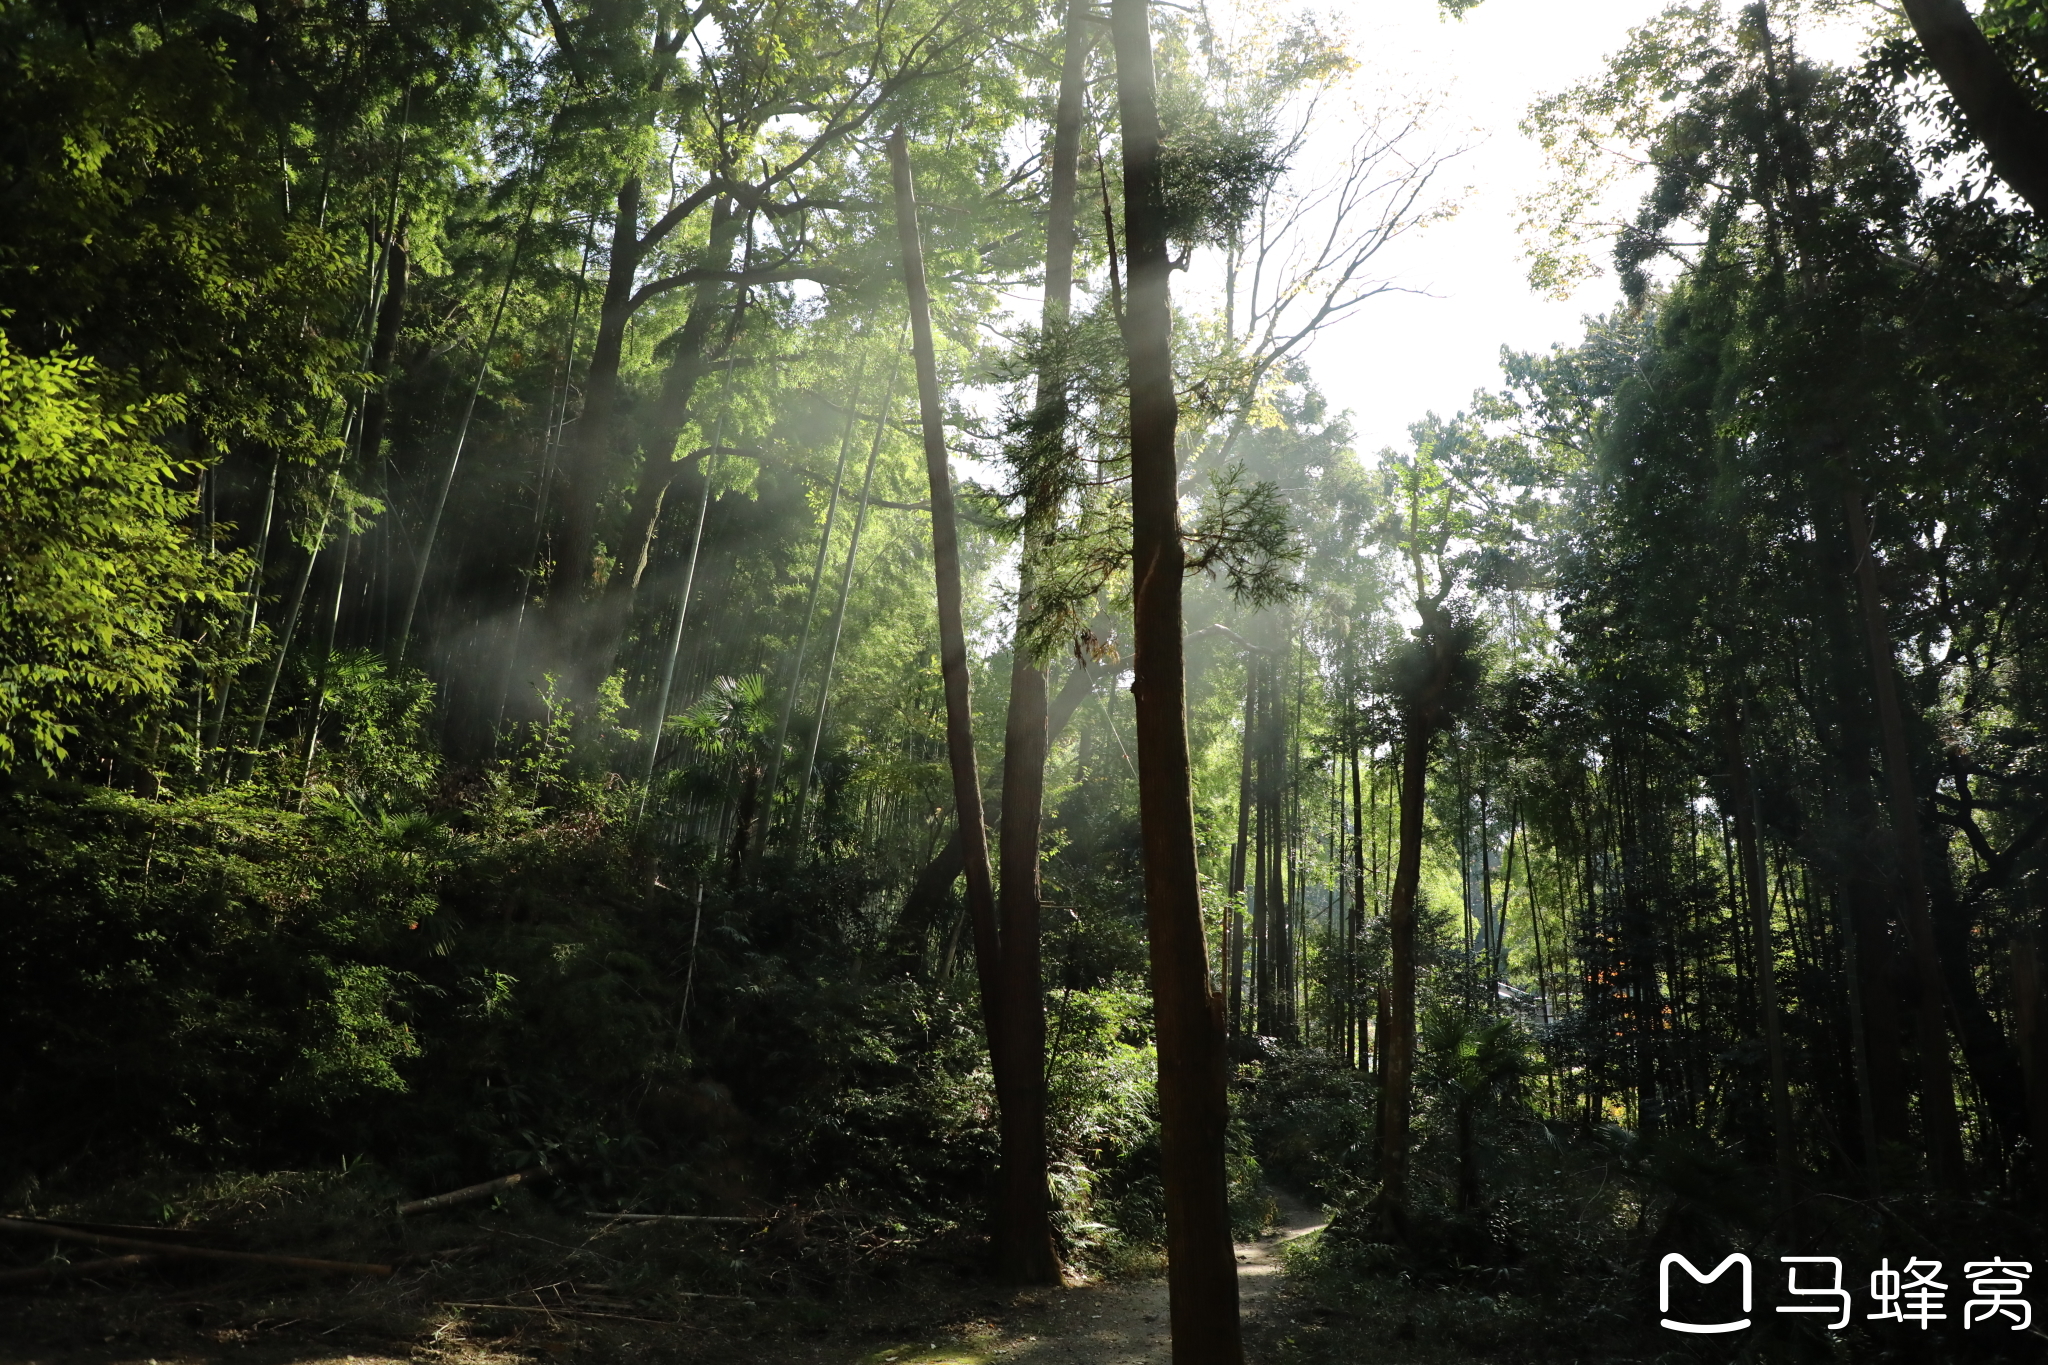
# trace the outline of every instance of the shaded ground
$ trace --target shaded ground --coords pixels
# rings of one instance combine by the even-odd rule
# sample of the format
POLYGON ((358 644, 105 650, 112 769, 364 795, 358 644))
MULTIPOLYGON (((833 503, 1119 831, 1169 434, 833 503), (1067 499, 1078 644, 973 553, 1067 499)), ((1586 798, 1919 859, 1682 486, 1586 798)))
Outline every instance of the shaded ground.
MULTIPOLYGON (((501 1214, 454 1219, 406 1235, 423 1244, 380 1253, 405 1262, 392 1280, 324 1283, 224 1275, 200 1266, 0 1295, 0 1365, 513 1365, 546 1360, 780 1362, 825 1365, 1161 1365, 1169 1361, 1167 1288, 1163 1277, 1091 1284, 1060 1291, 1005 1291, 968 1272, 975 1248, 965 1239, 877 1250, 867 1282, 835 1298, 740 1299, 646 1287, 650 1266, 665 1274, 680 1259, 695 1268, 744 1249, 738 1236, 689 1227, 591 1228, 501 1214), (591 1276, 611 1262, 616 1284, 591 1276)), ((1238 1249, 1241 1293, 1253 1361, 1269 1359, 1293 1327, 1283 1305, 1280 1247, 1320 1226, 1320 1214, 1281 1196, 1276 1229, 1238 1249)), ((356 1258, 380 1254, 358 1245, 356 1258)))

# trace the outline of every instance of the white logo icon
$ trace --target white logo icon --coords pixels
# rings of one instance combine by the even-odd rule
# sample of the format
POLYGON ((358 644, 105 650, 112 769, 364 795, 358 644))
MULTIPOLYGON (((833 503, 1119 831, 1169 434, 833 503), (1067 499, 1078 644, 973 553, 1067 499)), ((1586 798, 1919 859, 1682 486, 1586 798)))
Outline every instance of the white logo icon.
MULTIPOLYGON (((1671 1270, 1674 1265, 1681 1267, 1698 1283, 1703 1285, 1716 1281, 1732 1266, 1739 1266, 1741 1271, 1742 1311, 1746 1314, 1752 1309, 1752 1266, 1749 1258, 1743 1253, 1732 1253, 1710 1272, 1704 1273, 1682 1255, 1672 1252, 1661 1260, 1659 1274, 1660 1312, 1668 1314, 1670 1309, 1671 1270)), ((1677 1321, 1667 1317, 1661 1318, 1661 1325, 1669 1330, 1697 1334, 1717 1334, 1746 1329, 1751 1325, 1748 1317, 1724 1323, 1702 1324, 1677 1321)))

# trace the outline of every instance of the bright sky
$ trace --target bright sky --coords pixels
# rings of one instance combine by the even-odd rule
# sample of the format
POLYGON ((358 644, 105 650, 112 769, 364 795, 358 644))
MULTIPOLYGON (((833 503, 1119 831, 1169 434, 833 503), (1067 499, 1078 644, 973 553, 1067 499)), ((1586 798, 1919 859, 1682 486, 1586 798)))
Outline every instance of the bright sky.
MULTIPOLYGON (((1539 188, 1548 179, 1542 153, 1517 127, 1533 100, 1598 74, 1606 57, 1625 43, 1628 31, 1663 9, 1662 0, 1485 0, 1459 20, 1444 18, 1433 0, 1318 0, 1317 9, 1333 9, 1353 28, 1358 55, 1401 88, 1442 93, 1438 125, 1444 142, 1472 147, 1448 169, 1445 186, 1467 190, 1457 217, 1395 242, 1378 257, 1381 274, 1423 294, 1384 294, 1320 337, 1308 357, 1310 368, 1335 406, 1353 410, 1361 455, 1406 442, 1407 426, 1431 410, 1447 414, 1467 404, 1474 388, 1497 386, 1499 349, 1538 350, 1582 336, 1581 317, 1611 309, 1619 294, 1611 274, 1589 281, 1569 301, 1550 300, 1529 289, 1518 229, 1517 199, 1539 188)), ((1838 59, 1854 50, 1851 34, 1812 35, 1807 49, 1838 59)), ((1350 141, 1332 127, 1334 145, 1350 141)))

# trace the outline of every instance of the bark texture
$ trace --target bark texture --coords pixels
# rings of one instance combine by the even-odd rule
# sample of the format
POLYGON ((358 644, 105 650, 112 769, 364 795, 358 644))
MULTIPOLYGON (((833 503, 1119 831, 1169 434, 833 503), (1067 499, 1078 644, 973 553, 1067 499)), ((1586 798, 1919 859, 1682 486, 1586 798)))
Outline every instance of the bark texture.
POLYGON ((1024 528, 1005 740, 999 839, 999 920, 1004 1031, 1016 1051, 1013 1092, 1002 1109, 1002 1169, 997 1252, 998 1274, 1019 1283, 1059 1284, 1062 1269, 1050 1227, 1051 1194, 1047 1174, 1044 1011, 1040 955, 1040 845, 1048 735, 1046 670, 1031 641, 1039 558, 1066 488, 1056 476, 1066 441, 1067 387, 1061 340, 1070 307, 1075 245, 1075 205, 1086 54, 1086 10, 1081 0, 1070 0, 1065 26, 1062 78, 1055 118, 1048 205, 1046 279, 1041 328, 1047 341, 1025 459, 1024 528))
POLYGON ((1140 817, 1157 1041, 1173 1358, 1177 1365, 1240 1365, 1243 1359, 1225 1166, 1228 1108, 1223 1000, 1211 987, 1201 908, 1186 726, 1182 597, 1185 557, 1178 514, 1177 413, 1170 354, 1170 262, 1162 191, 1161 146, 1147 0, 1111 0, 1124 175, 1127 283, 1124 337, 1128 363, 1133 533, 1134 691, 1140 786, 1140 817))

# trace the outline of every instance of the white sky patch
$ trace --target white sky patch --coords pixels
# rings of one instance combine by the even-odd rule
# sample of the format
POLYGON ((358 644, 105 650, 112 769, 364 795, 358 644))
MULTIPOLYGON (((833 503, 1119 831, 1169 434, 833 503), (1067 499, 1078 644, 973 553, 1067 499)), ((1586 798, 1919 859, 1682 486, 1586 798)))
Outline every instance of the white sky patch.
MULTIPOLYGON (((1583 337, 1582 317, 1611 310, 1619 296, 1610 273, 1588 281, 1566 300, 1552 300, 1530 290, 1522 253, 1518 200, 1543 188, 1549 172, 1540 149, 1517 128, 1535 99, 1597 75, 1633 29, 1663 10, 1662 0, 1486 0, 1460 20, 1443 19, 1435 0, 1340 0, 1330 8, 1352 28, 1365 79, 1392 80, 1409 92, 1439 91, 1436 121, 1446 143, 1471 147, 1446 169, 1445 187, 1468 187, 1457 217, 1393 241, 1378 259, 1379 274, 1416 293, 1382 294, 1321 335, 1308 354, 1309 367, 1335 408, 1353 412, 1360 454, 1407 445, 1407 426, 1431 411, 1446 415, 1466 406, 1474 389, 1499 385, 1499 348, 1536 351, 1583 337)), ((1846 62, 1857 53, 1866 22, 1861 14, 1804 35, 1801 46, 1817 57, 1846 62)), ((1333 101, 1334 116, 1317 144, 1328 154, 1348 146, 1356 132, 1333 101)), ((1632 214, 1639 182, 1622 188, 1618 210, 1632 214)), ((1375 104, 1375 91, 1360 90, 1361 101, 1375 104)))

